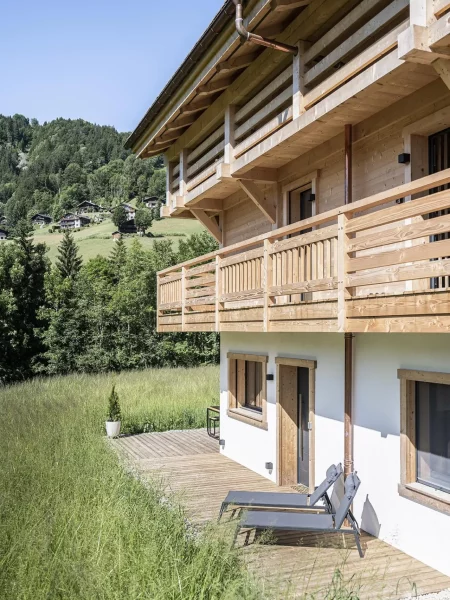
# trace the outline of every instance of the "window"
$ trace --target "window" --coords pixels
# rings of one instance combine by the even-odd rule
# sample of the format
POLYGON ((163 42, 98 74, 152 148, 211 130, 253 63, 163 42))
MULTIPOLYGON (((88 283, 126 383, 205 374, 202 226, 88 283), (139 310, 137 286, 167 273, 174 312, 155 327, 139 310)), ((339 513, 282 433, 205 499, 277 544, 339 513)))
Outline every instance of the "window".
POLYGON ((437 489, 450 493, 450 385, 425 382, 416 382, 415 386, 416 404, 416 437, 417 481, 425 485, 429 485, 437 489))
POLYGON ((229 390, 228 413, 229 416, 260 427, 267 428, 266 415, 266 395, 267 357, 258 355, 229 353, 228 356, 229 390))
POLYGON ((399 489, 400 494, 419 502, 429 505, 438 510, 450 513, 450 374, 421 371, 399 370, 398 375, 401 381, 401 485, 399 489))

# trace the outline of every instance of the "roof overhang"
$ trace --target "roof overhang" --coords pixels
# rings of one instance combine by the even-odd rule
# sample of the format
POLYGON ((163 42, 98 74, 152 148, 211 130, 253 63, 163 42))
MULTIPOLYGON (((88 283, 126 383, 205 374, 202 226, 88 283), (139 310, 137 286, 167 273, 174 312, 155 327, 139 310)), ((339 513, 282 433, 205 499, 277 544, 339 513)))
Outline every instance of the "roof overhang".
MULTIPOLYGON (((252 44, 243 44, 235 28, 235 6, 233 0, 226 0, 223 6, 185 60, 157 98, 126 142, 126 146, 143 158, 163 153, 178 139, 264 49, 252 44)), ((305 0, 290 0, 286 2, 278 0, 248 0, 245 4, 245 26, 249 31, 269 37, 277 36, 298 13, 304 8, 305 0)))

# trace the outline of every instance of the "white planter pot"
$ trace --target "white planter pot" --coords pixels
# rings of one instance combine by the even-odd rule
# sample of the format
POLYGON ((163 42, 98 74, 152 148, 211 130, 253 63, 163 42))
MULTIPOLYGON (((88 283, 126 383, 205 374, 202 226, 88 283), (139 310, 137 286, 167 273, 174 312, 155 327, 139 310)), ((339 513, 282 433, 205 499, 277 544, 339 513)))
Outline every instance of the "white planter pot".
POLYGON ((121 425, 121 421, 105 421, 107 437, 111 438, 119 437, 121 425))

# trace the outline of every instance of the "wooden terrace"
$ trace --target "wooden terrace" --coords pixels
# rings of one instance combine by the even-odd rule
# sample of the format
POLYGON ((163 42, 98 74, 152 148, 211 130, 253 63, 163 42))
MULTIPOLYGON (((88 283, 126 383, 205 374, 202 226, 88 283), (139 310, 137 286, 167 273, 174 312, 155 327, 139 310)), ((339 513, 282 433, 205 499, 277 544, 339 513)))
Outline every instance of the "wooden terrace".
MULTIPOLYGON (((346 580, 352 580, 354 588, 359 590, 359 599, 385 598, 390 600, 435 592, 450 588, 449 578, 376 538, 363 533, 362 540, 366 558, 360 559, 353 540, 353 535, 346 538, 335 535, 330 538, 309 534, 301 536, 289 534, 279 539, 277 545, 249 545, 244 548, 243 555, 251 571, 266 582, 269 591, 273 585, 278 595, 284 598, 299 597, 306 592, 320 594, 331 582, 336 567, 341 567, 346 580)), ((208 437, 205 430, 193 430, 145 434, 129 437, 123 437, 113 442, 115 447, 131 466, 137 469, 141 475, 150 477, 161 476, 167 488, 181 499, 191 520, 198 524, 217 519, 221 502, 230 489, 269 491, 293 491, 289 488, 279 487, 262 477, 220 454, 217 441, 208 437)))
MULTIPOLYGON (((450 332, 450 213, 450 168, 361 200, 223 248, 215 252, 162 271, 158 275, 158 332, 184 331, 320 332, 450 332)), ((257 200, 261 206, 268 201, 262 196, 257 200)))

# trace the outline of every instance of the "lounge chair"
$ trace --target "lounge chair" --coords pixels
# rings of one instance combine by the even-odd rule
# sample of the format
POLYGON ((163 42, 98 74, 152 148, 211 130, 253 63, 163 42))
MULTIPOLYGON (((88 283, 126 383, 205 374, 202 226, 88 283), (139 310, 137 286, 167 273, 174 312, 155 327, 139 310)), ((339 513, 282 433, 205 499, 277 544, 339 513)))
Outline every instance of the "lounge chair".
POLYGON ((353 533, 360 556, 363 559, 363 554, 360 541, 360 529, 350 509, 360 484, 358 476, 354 473, 348 476, 345 482, 345 490, 344 495, 335 514, 323 513, 301 513, 289 511, 260 511, 250 510, 245 512, 240 519, 236 529, 233 544, 236 542, 237 536, 241 529, 248 529, 246 543, 247 543, 252 529, 271 530, 304 531, 311 531, 325 533, 353 533), (342 527, 346 517, 350 523, 351 529, 342 527))
POLYGON ((332 512, 332 507, 330 499, 327 493, 329 489, 343 473, 342 464, 330 466, 327 471, 325 480, 320 484, 312 494, 268 492, 230 491, 221 506, 218 520, 219 522, 223 514, 230 505, 240 508, 250 507, 254 508, 295 509, 299 510, 303 509, 316 508, 319 510, 325 510, 330 513, 332 512), (324 501, 324 506, 316 506, 320 499, 324 501))

